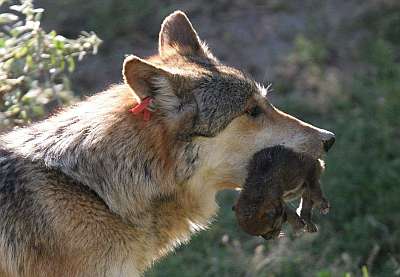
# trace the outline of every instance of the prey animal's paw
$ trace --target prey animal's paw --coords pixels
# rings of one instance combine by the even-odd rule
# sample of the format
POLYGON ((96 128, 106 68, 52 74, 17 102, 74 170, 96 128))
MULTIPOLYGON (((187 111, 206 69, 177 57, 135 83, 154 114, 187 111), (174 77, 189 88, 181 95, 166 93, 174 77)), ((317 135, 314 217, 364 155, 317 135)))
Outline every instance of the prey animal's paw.
POLYGON ((328 200, 324 198, 319 201, 315 201, 313 207, 319 210, 320 214, 325 215, 329 213, 330 208, 330 204, 328 200))
POLYGON ((330 209, 330 205, 329 200, 328 202, 325 198, 321 203, 319 207, 319 210, 322 215, 324 215, 328 214, 330 209))
POLYGON ((293 233, 294 237, 299 237, 303 235, 303 234, 307 229, 307 224, 302 219, 302 225, 300 226, 301 225, 295 226, 293 226, 293 233))
POLYGON ((279 230, 278 230, 274 232, 261 235, 261 237, 265 239, 266 240, 271 240, 273 239, 286 237, 286 234, 283 232, 279 230))
POLYGON ((272 235, 268 234, 263 234, 265 235, 261 235, 261 237, 268 241, 269 240, 273 239, 274 237, 272 235))
POLYGON ((292 227, 294 232, 297 233, 301 232, 306 226, 306 221, 303 219, 297 216, 298 217, 292 218, 288 217, 288 220, 287 220, 292 227))
POLYGON ((269 240, 278 238, 282 236, 284 236, 284 234, 281 230, 280 228, 274 230, 267 232, 269 233, 262 234, 261 237, 262 237, 266 240, 269 240))
POLYGON ((317 227, 314 223, 310 222, 307 222, 305 228, 306 232, 313 233, 314 233, 318 232, 318 228, 317 227))

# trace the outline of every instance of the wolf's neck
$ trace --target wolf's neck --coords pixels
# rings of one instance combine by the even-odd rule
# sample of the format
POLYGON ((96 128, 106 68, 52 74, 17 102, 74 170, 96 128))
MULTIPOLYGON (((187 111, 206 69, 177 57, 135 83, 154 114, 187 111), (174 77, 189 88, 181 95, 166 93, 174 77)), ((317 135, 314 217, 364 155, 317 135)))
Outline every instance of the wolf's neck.
POLYGON ((161 128, 156 128, 151 121, 147 126, 141 121, 134 118, 126 111, 135 103, 126 87, 120 86, 95 96, 81 103, 76 106, 40 123, 10 133, 3 138, 7 146, 19 154, 38 162, 43 162, 48 168, 57 168, 69 176, 92 189, 116 212, 126 215, 139 212, 151 198, 165 194, 173 193, 177 182, 184 182, 191 173, 191 160, 186 158, 188 154, 196 152, 196 147, 190 144, 177 145, 168 140, 168 134, 161 128))

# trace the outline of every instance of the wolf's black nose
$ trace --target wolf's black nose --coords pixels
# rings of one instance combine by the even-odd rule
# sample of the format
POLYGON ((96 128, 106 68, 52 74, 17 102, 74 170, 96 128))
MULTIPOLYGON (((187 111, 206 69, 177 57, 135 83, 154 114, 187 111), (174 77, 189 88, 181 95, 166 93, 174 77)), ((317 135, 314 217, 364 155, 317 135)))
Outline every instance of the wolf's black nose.
POLYGON ((328 139, 323 141, 323 146, 325 151, 328 152, 331 147, 332 147, 335 141, 335 136, 336 135, 332 134, 332 137, 328 139))

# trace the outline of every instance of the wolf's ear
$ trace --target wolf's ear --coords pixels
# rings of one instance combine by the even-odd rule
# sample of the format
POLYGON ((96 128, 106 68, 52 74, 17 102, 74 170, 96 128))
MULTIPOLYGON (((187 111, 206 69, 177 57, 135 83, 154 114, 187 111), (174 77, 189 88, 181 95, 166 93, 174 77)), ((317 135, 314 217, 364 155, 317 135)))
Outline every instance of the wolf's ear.
POLYGON ((132 55, 125 58, 123 65, 123 75, 125 83, 129 85, 133 90, 136 95, 141 99, 151 96, 154 91, 156 82, 162 79, 167 80, 172 78, 172 73, 158 67, 138 57, 132 55))
POLYGON ((177 53, 183 56, 197 56, 210 59, 215 59, 209 51, 207 47, 203 44, 186 15, 181 11, 176 11, 167 17, 163 21, 159 35, 159 55, 162 57, 177 53))

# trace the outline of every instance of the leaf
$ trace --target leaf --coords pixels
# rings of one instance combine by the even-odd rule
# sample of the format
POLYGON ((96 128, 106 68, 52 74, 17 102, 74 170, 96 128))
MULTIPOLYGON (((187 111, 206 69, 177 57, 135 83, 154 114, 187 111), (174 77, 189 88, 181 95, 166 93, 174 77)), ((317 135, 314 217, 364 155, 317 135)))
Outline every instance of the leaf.
POLYGON ((42 8, 36 8, 32 10, 34 13, 43 13, 44 11, 44 9, 42 8))
POLYGON ((27 55, 25 61, 25 63, 24 72, 30 71, 28 70, 31 69, 33 65, 33 59, 31 55, 27 55))
POLYGON ((32 111, 35 116, 36 117, 40 117, 44 115, 45 113, 45 111, 42 105, 35 105, 31 108, 32 110, 32 111))
POLYGON ((52 66, 56 66, 57 62, 56 55, 54 54, 53 53, 50 57, 50 62, 52 66))
POLYGON ((7 24, 18 20, 18 16, 14 14, 10 13, 4 13, 0 14, 0 24, 7 24))
POLYGON ((18 104, 15 104, 11 106, 8 110, 8 111, 11 115, 15 115, 19 113, 20 112, 20 108, 18 104))
POLYGON ((65 39, 66 41, 65 37, 64 37, 60 35, 56 35, 53 39, 54 40, 52 40, 56 49, 63 50, 65 46, 65 39))
POLYGON ((4 63, 3 68, 8 71, 11 71, 11 68, 15 60, 14 58, 11 58, 9 59, 4 63))
POLYGON ((70 56, 67 60, 68 66, 68 70, 69 72, 73 72, 75 69, 75 62, 74 58, 70 56))
POLYGON ((60 62, 59 68, 62 70, 66 69, 65 68, 65 61, 62 59, 60 62))
POLYGON ((24 110, 23 109, 20 113, 20 118, 24 119, 25 120, 29 119, 28 118, 27 112, 24 110))
POLYGON ((29 47, 24 46, 20 48, 14 53, 14 57, 17 59, 19 59, 23 57, 27 54, 29 49, 27 48, 29 47))
POLYGON ((54 39, 55 38, 57 34, 56 31, 52 30, 48 35, 52 38, 54 39))
POLYGON ((369 277, 369 275, 368 271, 367 266, 363 265, 365 266, 362 266, 362 276, 365 277, 369 277))
POLYGON ((38 30, 40 26, 40 21, 27 20, 25 26, 27 29, 38 30))
POLYGON ((9 9, 14 10, 20 12, 22 12, 24 8, 24 5, 13 5, 9 7, 9 9))

